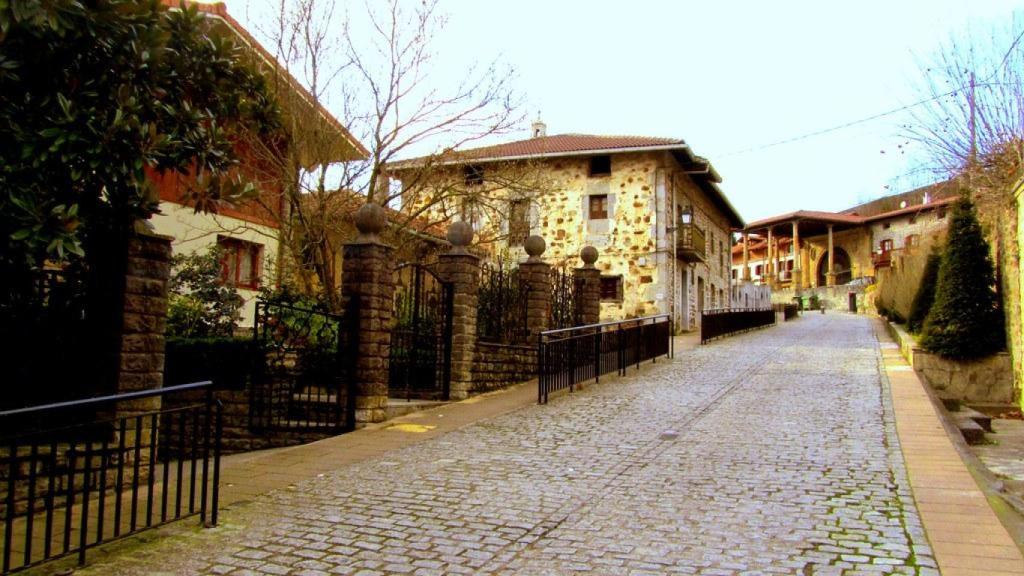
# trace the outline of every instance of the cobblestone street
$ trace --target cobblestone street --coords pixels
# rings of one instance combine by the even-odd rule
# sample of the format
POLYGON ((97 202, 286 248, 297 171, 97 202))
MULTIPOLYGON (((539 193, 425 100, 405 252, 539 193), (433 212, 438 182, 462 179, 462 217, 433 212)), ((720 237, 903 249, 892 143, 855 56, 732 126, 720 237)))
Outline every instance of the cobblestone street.
POLYGON ((81 574, 567 574, 577 572, 609 574, 938 574, 909 491, 895 432, 878 345, 869 318, 839 314, 806 315, 797 321, 711 343, 617 379, 552 399, 548 406, 532 406, 334 471, 223 511, 220 528, 179 530, 166 537, 109 555, 96 553, 81 574))

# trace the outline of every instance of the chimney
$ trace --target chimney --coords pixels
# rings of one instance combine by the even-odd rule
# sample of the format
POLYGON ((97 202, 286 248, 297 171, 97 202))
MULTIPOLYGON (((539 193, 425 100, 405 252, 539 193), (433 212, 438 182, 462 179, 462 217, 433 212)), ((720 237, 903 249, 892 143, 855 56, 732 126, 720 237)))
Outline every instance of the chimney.
POLYGON ((538 117, 531 125, 532 138, 538 138, 546 136, 546 125, 541 119, 539 113, 538 117))
POLYGON ((931 202, 930 194, 926 192, 923 197, 923 204, 927 204, 931 202))

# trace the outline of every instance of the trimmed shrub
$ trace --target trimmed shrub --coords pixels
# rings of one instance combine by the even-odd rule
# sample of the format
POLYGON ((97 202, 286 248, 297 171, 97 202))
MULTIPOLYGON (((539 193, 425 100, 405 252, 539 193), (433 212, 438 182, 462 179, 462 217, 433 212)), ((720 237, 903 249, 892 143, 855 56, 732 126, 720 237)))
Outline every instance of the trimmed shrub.
POLYGON ((936 286, 942 256, 939 250, 933 249, 928 256, 918 289, 914 297, 907 323, 908 330, 913 333, 919 333, 923 327, 924 322, 934 302, 936 286))
POLYGON ((229 338, 225 337, 191 338, 169 337, 166 342, 165 371, 164 382, 166 386, 208 380, 212 380, 218 389, 243 390, 252 370, 253 360, 252 340, 248 339, 229 338))
POLYGON ((995 286, 994 269, 989 250, 971 200, 965 195, 954 204, 947 233, 947 239, 939 270, 934 302, 923 326, 921 344, 925 350, 947 358, 964 359, 985 357, 1005 348, 1005 333, 1002 312, 999 307, 995 286))

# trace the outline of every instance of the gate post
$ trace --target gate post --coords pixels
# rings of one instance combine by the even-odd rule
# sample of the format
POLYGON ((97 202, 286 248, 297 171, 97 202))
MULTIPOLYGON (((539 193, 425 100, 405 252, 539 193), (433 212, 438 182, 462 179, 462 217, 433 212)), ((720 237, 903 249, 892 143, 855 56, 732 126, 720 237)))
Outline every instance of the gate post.
POLYGON ((582 267, 574 269, 574 278, 576 302, 579 307, 579 320, 582 325, 596 324, 600 322, 600 272, 594 265, 598 257, 598 250, 591 246, 586 246, 581 251, 580 256, 584 264, 582 267))
POLYGON ((452 285, 451 330, 451 338, 448 343, 450 354, 450 399, 459 400, 467 398, 472 388, 473 363, 476 344, 476 333, 480 276, 480 266, 478 257, 467 252, 466 247, 472 239, 473 231, 469 224, 460 221, 452 224, 446 237, 453 247, 449 252, 439 255, 437 269, 439 278, 452 285))
POLYGON ((526 327, 529 334, 529 341, 537 341, 539 334, 549 328, 551 301, 551 288, 550 265, 542 261, 540 257, 546 249, 546 244, 542 237, 534 235, 526 239, 525 248, 529 258, 519 266, 520 280, 526 288, 527 295, 526 327))
POLYGON ((387 221, 382 207, 372 203, 366 203, 355 212, 354 221, 359 234, 355 241, 343 246, 342 294, 346 312, 345 322, 350 322, 355 339, 350 384, 355 390, 355 427, 360 428, 370 423, 385 421, 388 392, 390 340, 394 301, 394 283, 392 267, 392 247, 382 242, 379 236, 387 221))

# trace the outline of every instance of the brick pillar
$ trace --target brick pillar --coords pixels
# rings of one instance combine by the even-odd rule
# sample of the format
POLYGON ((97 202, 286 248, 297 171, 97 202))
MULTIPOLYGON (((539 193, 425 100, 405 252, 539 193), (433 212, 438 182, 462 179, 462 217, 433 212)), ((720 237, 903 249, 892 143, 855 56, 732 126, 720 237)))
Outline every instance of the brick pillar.
POLYGON ((583 247, 580 256, 584 263, 582 267, 574 270, 575 297, 579 315, 579 323, 583 325, 595 324, 600 322, 600 272, 594 265, 598 257, 598 251, 592 246, 583 247))
POLYGON ((519 266, 520 281, 527 292, 527 329, 531 342, 535 342, 539 334, 549 328, 551 300, 551 290, 550 265, 541 260, 540 255, 544 252, 546 245, 542 237, 534 235, 526 239, 525 248, 529 258, 519 266))
POLYGON ((380 241, 379 234, 386 224, 386 218, 382 208, 375 204, 364 204, 355 214, 355 223, 359 233, 355 242, 343 246, 342 293, 345 306, 346 319, 356 340, 350 376, 355 390, 355 413, 356 427, 362 427, 369 423, 384 422, 388 397, 390 340, 394 301, 393 249, 380 241))
POLYGON ((472 228, 464 222, 456 222, 449 228, 448 239, 453 248, 447 253, 439 255, 437 268, 438 274, 443 281, 452 283, 453 292, 451 358, 450 399, 460 400, 468 397, 473 388, 473 364, 476 345, 476 333, 480 276, 480 267, 479 258, 467 252, 465 247, 469 244, 473 236, 472 228))
MULTIPOLYGON (((159 388, 163 383, 166 320, 168 309, 168 282, 170 274, 171 238, 154 234, 145 221, 139 221, 129 241, 126 263, 119 363, 116 388, 116 394, 159 388)), ((119 403, 116 417, 128 416, 159 409, 161 404, 159 397, 119 403)))

